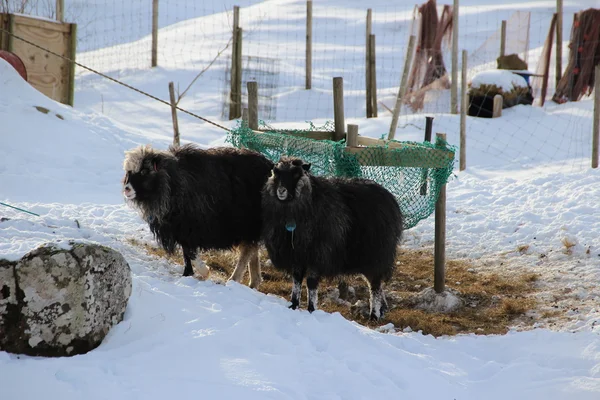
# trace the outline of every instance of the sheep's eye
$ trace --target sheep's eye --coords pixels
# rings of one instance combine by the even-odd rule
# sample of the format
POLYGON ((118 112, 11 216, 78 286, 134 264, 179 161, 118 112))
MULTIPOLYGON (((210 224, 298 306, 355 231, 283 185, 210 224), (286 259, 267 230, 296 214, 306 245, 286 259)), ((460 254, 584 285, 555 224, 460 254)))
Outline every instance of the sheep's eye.
POLYGON ((140 173, 142 174, 140 175, 146 175, 148 173, 147 169, 142 169, 140 173))

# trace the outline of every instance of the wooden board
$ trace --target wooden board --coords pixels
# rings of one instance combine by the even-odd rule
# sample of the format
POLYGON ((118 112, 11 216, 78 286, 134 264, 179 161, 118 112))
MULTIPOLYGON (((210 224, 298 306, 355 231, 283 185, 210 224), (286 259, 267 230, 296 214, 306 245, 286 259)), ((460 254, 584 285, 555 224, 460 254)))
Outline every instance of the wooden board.
MULTIPOLYGON (((358 136, 358 142, 359 146, 371 146, 369 147, 346 147, 345 151, 356 155, 361 166, 390 166, 423 168, 446 168, 450 160, 454 158, 454 152, 445 149, 425 148, 412 143, 396 142, 358 136), (411 148, 415 151, 419 151, 419 157, 412 156, 404 158, 400 157, 391 149, 399 149, 401 148, 411 148), (375 146, 387 146, 388 148, 375 146)), ((276 131, 279 133, 293 136, 308 137, 312 139, 320 140, 327 139, 323 136, 331 136, 333 132, 314 132, 298 133, 291 131, 276 131)), ((262 143, 262 146, 269 148, 276 148, 276 146, 262 143)), ((255 133, 260 134, 265 132, 259 131, 254 131, 255 133)))
POLYGON ((419 157, 412 156, 404 158, 398 156, 393 150, 380 147, 347 147, 345 151, 351 153, 356 154, 360 165, 365 166, 388 166, 403 167, 426 168, 446 168, 448 165, 448 161, 454 157, 454 153, 446 150, 426 148, 419 149, 419 157))
MULTIPOLYGON (((73 104, 74 72, 73 64, 63 59, 31 45, 15 37, 12 37, 8 40, 3 39, 1 44, 3 49, 9 50, 19 56, 23 61, 27 70, 28 82, 38 90, 53 100, 66 104, 73 104)), ((72 24, 49 21, 26 16, 2 14, 0 20, 8 21, 8 30, 15 35, 32 42, 44 48, 68 58, 75 59, 75 33, 76 25, 72 24)))

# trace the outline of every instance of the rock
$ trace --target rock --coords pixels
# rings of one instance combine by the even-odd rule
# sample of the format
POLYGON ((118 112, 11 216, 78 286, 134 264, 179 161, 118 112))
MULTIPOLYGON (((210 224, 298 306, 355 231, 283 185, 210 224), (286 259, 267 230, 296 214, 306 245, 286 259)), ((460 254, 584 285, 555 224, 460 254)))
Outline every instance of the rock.
POLYGON ((453 289, 447 288, 441 293, 436 293, 434 289, 430 287, 417 294, 412 300, 414 304, 415 308, 431 312, 446 313, 454 312, 461 308, 464 304, 464 301, 459 297, 459 293, 453 289))
POLYGON ((77 243, 70 246, 45 245, 25 255, 21 260, 14 262, 0 260, 0 311, 0 349, 8 352, 36 356, 68 356, 86 353, 99 345, 112 327, 122 320, 132 288, 131 270, 121 254, 109 248, 94 244, 77 243))

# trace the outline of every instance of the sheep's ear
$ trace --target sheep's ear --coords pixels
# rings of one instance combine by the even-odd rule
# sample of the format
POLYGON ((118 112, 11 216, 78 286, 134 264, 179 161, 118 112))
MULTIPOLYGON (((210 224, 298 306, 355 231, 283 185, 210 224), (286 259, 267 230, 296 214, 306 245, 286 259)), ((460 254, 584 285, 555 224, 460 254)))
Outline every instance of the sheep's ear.
POLYGON ((304 170, 305 171, 309 171, 311 166, 311 163, 304 163, 303 162, 302 167, 304 170))

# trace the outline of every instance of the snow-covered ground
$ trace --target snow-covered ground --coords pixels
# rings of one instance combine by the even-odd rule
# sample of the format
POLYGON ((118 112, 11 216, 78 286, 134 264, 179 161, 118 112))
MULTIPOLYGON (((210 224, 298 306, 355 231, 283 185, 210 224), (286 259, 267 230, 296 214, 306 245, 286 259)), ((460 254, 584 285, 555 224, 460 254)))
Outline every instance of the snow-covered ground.
MULTIPOLYGON (((540 319, 537 329, 500 336, 465 335, 437 338, 416 333, 382 333, 365 328, 334 314, 288 310, 286 298, 267 296, 235 283, 220 284, 180 277, 181 268, 151 257, 126 241, 131 238, 151 241, 149 231, 134 211, 125 206, 120 191, 123 151, 146 142, 163 149, 170 143, 171 121, 169 108, 87 73, 78 77, 75 110, 51 101, 27 85, 4 61, 0 59, 0 197, 0 201, 35 212, 40 218, 0 206, 0 216, 10 219, 0 223, 0 258, 17 258, 46 241, 86 240, 101 243, 121 251, 134 271, 133 292, 124 321, 114 328, 99 348, 85 355, 60 359, 24 357, 0 352, 0 399, 50 398, 55 399, 158 399, 176 395, 221 398, 360 399, 399 395, 405 398, 480 399, 599 399, 600 393, 600 206, 599 171, 590 169, 592 110, 591 99, 559 105, 548 103, 545 108, 519 106, 504 111, 504 117, 493 120, 468 119, 467 170, 456 175, 448 184, 447 247, 448 258, 470 258, 482 269, 532 271, 541 274, 539 301, 561 315, 554 323, 540 319)), ((168 81, 190 82, 196 71, 166 64, 158 68, 123 71, 121 76, 129 83, 164 97, 168 81)), ((231 127, 232 121, 220 121, 219 85, 209 77, 192 90, 181 106, 231 127)), ((224 143, 224 131, 180 114, 183 139, 210 146, 224 143)), ((404 247, 431 247, 433 242, 433 217, 406 232, 404 247)), ((378 119, 353 118, 362 135, 376 137, 388 131, 390 116, 382 114, 378 119)), ((396 137, 402 140, 422 140, 422 116, 404 116, 396 137)), ((450 144, 458 144, 458 116, 435 114, 434 130, 447 133, 450 144)), ((523 2, 501 5, 506 10, 534 8, 551 10, 555 2, 523 2)), ((354 1, 327 0, 322 3, 347 13, 364 5, 354 1)), ((271 3, 290 5, 290 19, 301 12, 304 2, 275 0, 271 3)), ((304 120, 287 112, 284 126, 305 127, 304 120)), ((282 96, 290 104, 312 100, 298 89, 294 97, 282 96)), ((567 10, 586 8, 595 2, 564 2, 567 10)), ((332 116, 331 105, 324 101, 321 115, 332 116)), ((211 20, 208 13, 188 16, 211 20)), ((254 2, 256 7, 268 7, 267 3, 254 2)), ((223 69, 206 74, 222 75, 223 69)), ((314 119, 317 126, 327 119, 314 119)))

